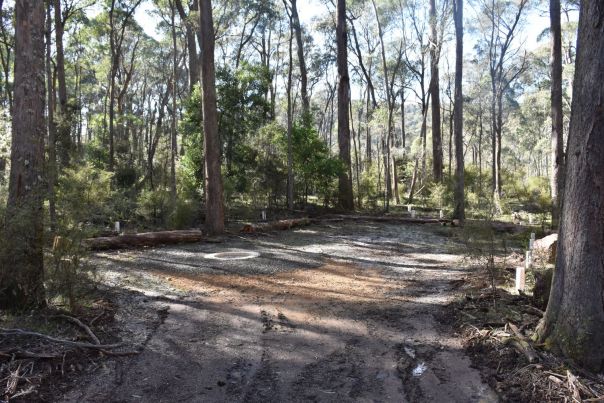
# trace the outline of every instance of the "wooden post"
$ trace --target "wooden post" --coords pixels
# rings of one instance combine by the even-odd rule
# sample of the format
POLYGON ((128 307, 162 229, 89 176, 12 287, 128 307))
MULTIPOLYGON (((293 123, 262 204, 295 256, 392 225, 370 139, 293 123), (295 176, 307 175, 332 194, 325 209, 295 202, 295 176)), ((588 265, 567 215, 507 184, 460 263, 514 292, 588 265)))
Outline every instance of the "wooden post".
POLYGON ((524 267, 518 266, 520 267, 516 267, 515 288, 518 291, 524 291, 525 289, 525 274, 526 272, 524 267))

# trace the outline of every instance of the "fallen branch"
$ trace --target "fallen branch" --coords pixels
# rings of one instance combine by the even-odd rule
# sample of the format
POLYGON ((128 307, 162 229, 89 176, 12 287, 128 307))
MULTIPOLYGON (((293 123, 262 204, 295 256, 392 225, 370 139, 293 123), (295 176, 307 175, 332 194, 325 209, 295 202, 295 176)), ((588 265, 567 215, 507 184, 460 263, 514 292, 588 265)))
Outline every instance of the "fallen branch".
POLYGON ((129 234, 107 237, 88 238, 83 241, 84 246, 92 250, 98 250, 121 249, 136 247, 155 246, 166 244, 191 243, 202 241, 202 232, 199 230, 176 230, 174 231, 167 231, 151 232, 135 234, 129 234))
POLYGON ((17 350, 13 349, 8 351, 0 351, 0 356, 6 357, 8 358, 12 357, 17 358, 30 358, 51 359, 58 358, 62 355, 58 354, 39 353, 35 353, 25 350, 17 350))
POLYGON ((356 215, 329 215, 311 220, 314 222, 319 222, 328 221, 333 219, 342 220, 348 220, 371 221, 375 222, 398 223, 425 224, 433 224, 452 225, 454 220, 433 218, 416 218, 392 216, 378 216, 356 215))
POLYGON ((513 323, 508 323, 508 327, 511 329, 515 336, 507 340, 507 342, 511 343, 519 352, 525 355, 530 363, 533 363, 539 360, 539 356, 524 336, 513 323))
POLYGON ((264 223, 248 224, 244 225, 240 232, 247 233, 266 232, 270 231, 281 230, 286 230, 297 227, 307 226, 311 224, 311 220, 307 218, 302 218, 298 219, 290 219, 264 223))
POLYGON ((0 328, 0 334, 5 335, 30 336, 41 338, 51 342, 82 348, 95 349, 100 350, 107 349, 109 350, 121 347, 125 344, 124 343, 106 344, 94 344, 82 342, 76 342, 71 340, 61 339, 50 336, 40 333, 18 329, 12 329, 0 328))
POLYGON ((31 385, 28 389, 25 389, 11 396, 10 395, 10 399, 14 399, 28 395, 32 393, 36 390, 35 386, 31 385))
POLYGON ((75 324, 85 331, 90 338, 91 338, 94 343, 94 344, 98 345, 102 344, 98 338, 90 328, 90 327, 86 325, 78 319, 67 315, 64 315, 60 314, 62 315, 57 315, 55 316, 69 321, 75 324))

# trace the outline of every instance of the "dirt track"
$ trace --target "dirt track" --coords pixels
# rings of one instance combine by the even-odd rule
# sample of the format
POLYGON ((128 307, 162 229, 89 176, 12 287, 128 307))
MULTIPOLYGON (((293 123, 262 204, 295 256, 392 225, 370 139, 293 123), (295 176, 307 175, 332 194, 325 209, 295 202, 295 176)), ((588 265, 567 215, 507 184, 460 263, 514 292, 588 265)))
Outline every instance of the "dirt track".
POLYGON ((438 231, 438 226, 409 226, 363 223, 339 223, 251 238, 231 238, 222 243, 160 248, 134 252, 100 254, 96 259, 105 282, 111 286, 130 290, 121 297, 117 320, 122 328, 122 337, 133 343, 145 344, 144 352, 137 356, 110 360, 105 367, 64 397, 64 401, 259 402, 319 401, 332 402, 489 402, 497 399, 461 350, 460 340, 452 333, 443 307, 453 296, 465 272, 453 246, 438 231), (230 256, 214 255, 223 252, 236 252, 230 256))

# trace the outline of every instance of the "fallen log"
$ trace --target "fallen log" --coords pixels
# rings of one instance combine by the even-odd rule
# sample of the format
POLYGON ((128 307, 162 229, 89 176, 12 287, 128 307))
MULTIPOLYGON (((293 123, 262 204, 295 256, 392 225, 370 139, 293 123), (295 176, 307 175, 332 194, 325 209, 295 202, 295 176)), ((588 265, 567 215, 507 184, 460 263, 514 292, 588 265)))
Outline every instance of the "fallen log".
POLYGON ((391 223, 400 223, 423 224, 428 224, 433 223, 445 225, 452 225, 454 220, 435 218, 427 218, 415 217, 417 218, 394 216, 381 216, 359 215, 331 214, 311 220, 314 222, 319 222, 333 220, 350 220, 367 221, 391 223))
POLYGON ((202 240, 202 232, 199 230, 177 230, 173 231, 169 231, 151 232, 135 234, 129 234, 107 237, 88 238, 83 241, 84 246, 92 250, 99 250, 120 249, 136 247, 155 246, 167 244, 190 243, 198 242, 202 240))
POLYGON ((276 221, 272 222, 262 223, 248 224, 244 225, 240 232, 244 233, 269 232, 269 231, 286 230, 293 228, 307 226, 311 224, 311 220, 307 218, 301 218, 299 219, 289 219, 276 221))

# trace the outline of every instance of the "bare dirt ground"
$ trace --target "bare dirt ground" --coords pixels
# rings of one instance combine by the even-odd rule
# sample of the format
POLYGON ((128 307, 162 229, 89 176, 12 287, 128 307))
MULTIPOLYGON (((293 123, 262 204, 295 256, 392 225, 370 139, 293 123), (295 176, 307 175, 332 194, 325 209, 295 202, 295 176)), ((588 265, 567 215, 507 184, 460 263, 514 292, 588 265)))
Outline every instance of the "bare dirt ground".
POLYGON ((144 345, 142 353, 133 357, 116 357, 107 361, 63 397, 64 402, 121 402, 142 401, 165 402, 291 402, 301 401, 342 402, 497 402, 497 395, 485 384, 463 351, 460 337, 454 333, 445 305, 453 299, 466 273, 460 258, 458 245, 451 244, 438 226, 410 226, 351 222, 319 225, 297 230, 250 237, 229 237, 223 242, 100 254, 95 257, 103 282, 119 292, 116 319, 122 332, 119 336, 132 345, 144 345))

